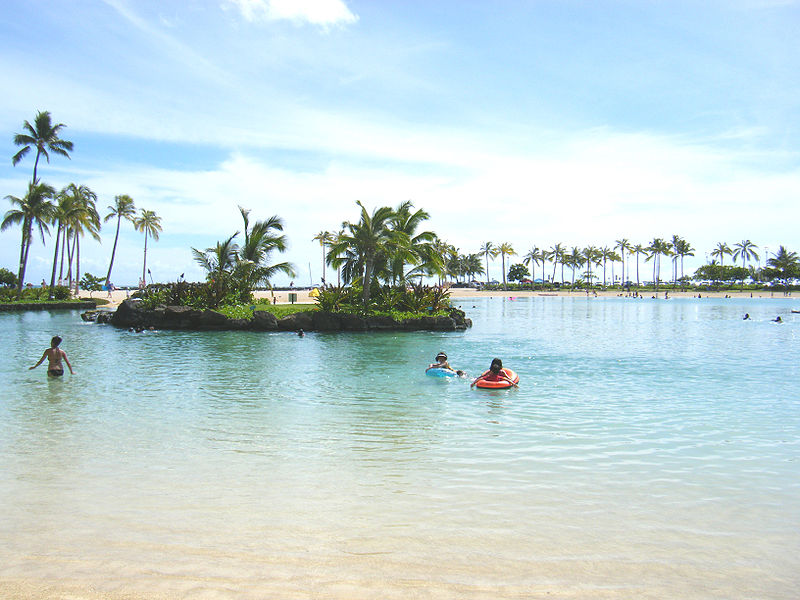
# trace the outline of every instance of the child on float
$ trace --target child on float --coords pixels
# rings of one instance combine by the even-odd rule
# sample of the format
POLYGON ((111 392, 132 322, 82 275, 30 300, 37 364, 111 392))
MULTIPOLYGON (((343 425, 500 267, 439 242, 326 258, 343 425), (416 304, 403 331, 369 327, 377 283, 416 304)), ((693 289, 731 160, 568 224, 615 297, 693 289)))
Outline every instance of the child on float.
POLYGON ((509 376, 507 372, 503 367, 501 359, 497 358, 494 358, 491 363, 490 368, 472 382, 471 387, 475 386, 480 381, 507 381, 515 387, 519 386, 509 376))

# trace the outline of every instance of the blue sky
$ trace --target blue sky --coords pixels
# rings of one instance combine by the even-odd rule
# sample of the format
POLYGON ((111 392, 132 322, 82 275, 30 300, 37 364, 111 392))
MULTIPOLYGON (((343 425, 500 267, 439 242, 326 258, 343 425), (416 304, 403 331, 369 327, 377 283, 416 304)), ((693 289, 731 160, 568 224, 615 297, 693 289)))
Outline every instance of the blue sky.
MULTIPOLYGON (((465 252, 475 252, 484 241, 510 242, 521 256, 532 247, 610 245, 623 236, 637 244, 681 234, 696 248, 695 267, 717 243, 749 240, 773 252, 781 243, 797 251, 800 188, 800 3, 788 0, 668 1, 522 1, 188 0, 171 2, 139 0, 5 0, 0 8, 0 74, 7 90, 0 97, 0 126, 8 159, 0 164, 0 195, 23 195, 32 170, 32 157, 12 167, 13 135, 40 110, 49 110, 75 148, 71 160, 56 157, 39 168, 42 179, 58 188, 72 182, 88 185, 98 194, 101 213, 122 192, 163 218, 161 240, 148 246, 148 264, 157 280, 202 279, 189 249, 209 247, 242 227, 237 204, 252 209, 252 218, 281 215, 290 244, 285 258, 298 266, 297 284, 320 280, 320 246, 310 238, 357 216, 356 199, 371 207, 410 201, 432 214, 428 227, 465 252)), ((112 280, 134 284, 141 270, 143 236, 124 224, 112 280)), ((82 248, 82 269, 100 275, 107 269, 114 232, 109 222, 100 245, 87 239, 82 248)), ((20 230, 0 232, 0 265, 16 271, 20 230)), ((37 240, 31 251, 28 279, 37 283, 48 269, 50 252, 37 240)), ((499 260, 489 270, 500 279, 499 260)))

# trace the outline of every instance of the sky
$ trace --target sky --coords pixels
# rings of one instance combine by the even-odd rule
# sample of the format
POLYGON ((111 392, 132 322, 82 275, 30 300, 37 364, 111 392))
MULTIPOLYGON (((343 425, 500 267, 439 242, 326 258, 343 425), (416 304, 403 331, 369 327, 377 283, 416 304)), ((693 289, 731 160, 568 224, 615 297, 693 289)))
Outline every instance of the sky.
MULTIPOLYGON (((653 238, 680 235, 692 243, 696 256, 686 262, 687 272, 704 263, 717 242, 732 244, 748 239, 772 255, 780 244, 797 251, 800 207, 800 0, 473 1, 457 0, 4 0, 0 6, 0 77, 7 91, 0 95, 0 143, 8 158, 0 164, 0 215, 12 207, 6 195, 23 196, 32 173, 34 154, 12 167, 13 137, 41 110, 48 110, 74 148, 70 160, 54 155, 38 167, 41 180, 59 189, 72 182, 92 188, 102 217, 119 193, 132 196, 138 209, 153 210, 163 220, 160 240, 148 242, 147 264, 155 281, 202 280, 205 274, 193 260, 191 248, 205 249, 243 229, 238 205, 251 210, 251 220, 281 216, 290 249, 272 259, 296 265, 295 286, 319 282, 323 267, 317 233, 358 219, 357 199, 370 209, 408 201, 431 214, 426 226, 464 253, 476 252, 484 242, 513 244, 517 263, 532 247, 613 246, 620 237, 646 246, 653 238)), ((141 276, 144 236, 123 222, 112 278, 117 285, 135 284, 141 276)), ((81 247, 82 271, 104 276, 110 259, 115 222, 104 224, 101 244, 86 238, 81 247)), ((37 238, 30 252, 27 281, 38 283, 51 269, 53 240, 37 238)), ((21 230, 13 226, 0 234, 0 266, 17 271, 21 230)), ((500 259, 490 263, 490 277, 500 279, 500 259)), ((280 275, 272 283, 285 286, 289 279, 280 275)))

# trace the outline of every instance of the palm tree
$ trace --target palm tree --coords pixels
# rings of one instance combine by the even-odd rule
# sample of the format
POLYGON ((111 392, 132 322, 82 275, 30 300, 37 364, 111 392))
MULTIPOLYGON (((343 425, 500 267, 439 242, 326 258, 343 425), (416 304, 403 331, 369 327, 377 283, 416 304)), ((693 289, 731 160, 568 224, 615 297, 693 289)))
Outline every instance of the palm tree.
POLYGON ((330 264, 334 266, 344 265, 343 275, 348 274, 345 278, 351 281, 360 275, 362 280, 363 288, 363 293, 362 297, 365 309, 369 304, 370 290, 376 258, 381 254, 388 255, 390 246, 394 240, 393 233, 390 227, 394 211, 389 207, 381 207, 376 209, 370 214, 361 202, 355 202, 361 209, 360 219, 358 223, 347 223, 345 232, 331 248, 328 254, 330 264))
POLYGON ((725 242, 718 242, 716 248, 711 251, 710 255, 719 259, 720 263, 720 266, 724 266, 724 256, 733 254, 730 248, 725 242))
POLYGON ((84 185, 77 185, 71 182, 61 193, 70 197, 70 203, 72 207, 67 224, 67 241, 71 237, 73 242, 69 257, 68 268, 69 266, 68 276, 72 282, 71 276, 72 258, 75 257, 76 275, 74 279, 76 294, 78 289, 78 283, 80 279, 80 238, 87 231, 95 240, 100 241, 99 231, 101 226, 99 214, 96 209, 96 195, 91 189, 84 185))
POLYGON ((505 267, 505 260, 506 256, 510 257, 516 255, 516 253, 513 248, 511 244, 507 242, 503 242, 497 249, 499 255, 501 256, 502 260, 503 286, 504 290, 507 290, 507 279, 505 267))
POLYGON ((329 231, 325 230, 317 233, 312 239, 314 241, 319 241, 321 246, 322 252, 322 275, 321 279, 323 286, 325 283, 326 252, 325 251, 326 245, 332 242, 332 235, 329 231))
POLYGON ((29 250, 33 237, 33 226, 37 226, 44 244, 44 232, 49 230, 48 225, 52 220, 54 212, 54 207, 51 201, 55 193, 55 189, 45 183, 32 183, 28 187, 28 191, 24 197, 6 196, 6 199, 20 208, 9 210, 5 215, 0 230, 3 231, 13 225, 21 225, 22 230, 18 279, 18 289, 17 294, 20 298, 24 280, 29 250))
POLYGON ((622 268, 622 286, 624 287, 626 283, 625 271, 625 267, 626 255, 632 253, 633 247, 627 238, 623 238, 615 241, 615 248, 619 249, 620 254, 621 258, 622 268))
POLYGON ((684 276, 684 258, 687 256, 694 256, 694 249, 689 242, 684 239, 680 238, 679 242, 675 250, 676 256, 680 257, 681 269, 681 276, 682 286, 683 288, 684 276))
POLYGON ((115 196, 115 204, 108 206, 109 213, 104 218, 104 222, 116 217, 117 221, 115 237, 109 266, 106 278, 106 284, 110 283, 111 274, 113 266, 120 228, 121 220, 124 219, 128 221, 133 222, 136 213, 133 199, 127 195, 123 194, 115 196))
POLYGON ((72 217, 73 205, 71 197, 66 194, 66 188, 56 196, 57 203, 54 207, 53 220, 53 224, 56 225, 56 231, 53 264, 51 275, 50 288, 50 296, 52 297, 54 292, 56 269, 58 262, 59 249, 62 249, 62 269, 63 267, 63 247, 60 243, 61 237, 66 235, 67 224, 72 217))
POLYGON ((148 236, 152 237, 157 242, 159 238, 159 234, 162 230, 161 223, 161 217, 158 217, 155 212, 150 210, 140 209, 141 213, 140 217, 134 219, 133 223, 136 230, 144 233, 145 238, 144 243, 143 268, 142 275, 142 281, 146 283, 146 264, 147 242, 148 236))
POLYGON ((633 248, 633 252, 636 256, 636 265, 637 287, 641 286, 640 285, 639 268, 639 259, 640 255, 647 255, 647 248, 640 244, 636 244, 633 248))
POLYGON ((775 269, 779 272, 780 277, 787 285, 789 279, 796 276, 797 269, 800 264, 800 259, 796 252, 789 251, 782 245, 780 245, 778 251, 774 254, 773 258, 769 258, 766 262, 767 265, 775 269))
POLYGON ((244 223, 244 230, 245 238, 243 246, 239 249, 237 264, 239 268, 238 276, 245 286, 247 292, 258 284, 267 282, 279 272, 283 272, 290 277, 296 277, 295 269, 291 263, 285 262, 269 265, 269 259, 272 252, 277 250, 282 253, 287 250, 286 235, 274 233, 283 231, 283 221, 276 214, 264 221, 256 221, 250 228, 249 217, 250 210, 239 207, 244 223))
POLYGON ((660 238, 654 238, 648 249, 649 254, 645 261, 653 260, 654 291, 658 291, 658 285, 660 281, 660 259, 662 255, 670 255, 670 247, 668 242, 660 238))
MULTIPOLYGON (((553 262, 553 284, 556 280, 556 271, 559 261, 561 264, 561 283, 564 283, 564 252, 565 248, 559 243, 550 247, 550 258, 553 262)), ((542 269, 544 269, 544 262, 542 262, 542 269)))
POLYGON ((575 276, 576 270, 582 268, 586 262, 583 251, 578 247, 573 247, 569 256, 569 265, 572 270, 572 275, 570 291, 574 291, 575 276))
POLYGON ((748 261, 759 260, 759 255, 754 251, 759 247, 748 240, 744 240, 735 244, 734 243, 733 259, 735 263, 740 256, 745 269, 748 261))
POLYGON ((529 252, 524 257, 523 263, 527 266, 527 265, 531 264, 531 289, 534 290, 535 270, 535 266, 537 262, 541 262, 544 270, 544 258, 543 253, 537 246, 533 246, 529 252))
POLYGON ((40 158, 43 154, 49 164, 49 152, 69 158, 69 154, 73 149, 72 142, 58 138, 60 130, 66 126, 60 123, 53 126, 49 111, 38 111, 32 126, 27 120, 22 124, 27 133, 19 133, 14 136, 14 145, 23 147, 12 157, 12 163, 15 167, 30 151, 32 147, 36 147, 36 156, 33 170, 32 183, 37 184, 37 169, 40 158))
POLYGON ((193 247, 191 248, 195 261, 205 269, 209 280, 214 291, 214 307, 218 306, 228 289, 231 281, 231 275, 235 267, 237 260, 238 245, 232 241, 239 234, 236 232, 223 242, 217 242, 216 246, 207 248, 201 251, 193 247))
POLYGON ((479 250, 479 254, 483 254, 485 258, 486 264, 486 268, 487 284, 489 284, 489 268, 488 261, 490 256, 493 260, 498 255, 499 249, 495 247, 492 242, 485 242, 479 250))
POLYGON ((592 264, 599 264, 599 260, 600 252, 595 246, 587 246, 582 251, 583 259, 584 259, 582 264, 585 264, 587 269, 585 273, 587 285, 591 286, 593 277, 592 268, 592 264))
POLYGON ((404 201, 396 208, 391 219, 391 228, 394 233, 396 244, 389 261, 390 270, 393 281, 405 282, 407 276, 413 276, 418 270, 412 269, 409 273, 405 273, 405 265, 409 264, 415 267, 425 262, 425 258, 428 254, 429 245, 436 239, 436 235, 430 231, 416 232, 422 222, 430 218, 430 214, 421 209, 414 211, 412 201, 404 201))

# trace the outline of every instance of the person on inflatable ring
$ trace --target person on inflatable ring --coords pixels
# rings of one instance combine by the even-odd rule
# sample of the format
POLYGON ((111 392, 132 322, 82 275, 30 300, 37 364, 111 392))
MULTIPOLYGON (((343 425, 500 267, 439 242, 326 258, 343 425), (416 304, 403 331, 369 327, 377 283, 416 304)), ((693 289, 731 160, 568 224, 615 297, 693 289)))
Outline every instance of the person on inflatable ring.
POLYGON ((495 358, 491 361, 490 369, 478 377, 471 383, 471 387, 475 386, 477 382, 482 380, 489 381, 507 381, 517 388, 518 384, 513 381, 508 375, 506 371, 503 367, 501 359, 495 358))
POLYGON ((436 362, 429 365, 429 366, 426 370, 426 372, 432 369, 444 369, 455 372, 459 376, 464 375, 463 371, 454 369, 449 365, 448 359, 447 355, 443 352, 439 352, 435 358, 436 362))

